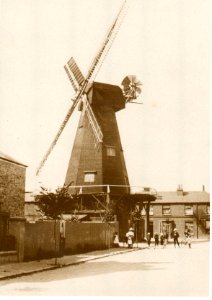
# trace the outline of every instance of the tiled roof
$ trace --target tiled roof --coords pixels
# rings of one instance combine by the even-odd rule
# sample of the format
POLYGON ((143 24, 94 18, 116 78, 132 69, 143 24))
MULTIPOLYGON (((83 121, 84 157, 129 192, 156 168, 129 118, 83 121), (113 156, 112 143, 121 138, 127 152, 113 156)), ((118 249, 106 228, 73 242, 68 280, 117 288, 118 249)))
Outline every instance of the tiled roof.
POLYGON ((183 192, 183 195, 177 195, 177 194, 176 190, 175 192, 158 192, 158 196, 160 196, 156 200, 155 204, 160 203, 203 203, 210 202, 210 195, 208 192, 202 191, 195 191, 183 192))
POLYGON ((6 161, 14 163, 22 166, 27 167, 25 164, 19 162, 6 154, 4 154, 1 150, 0 152, 0 159, 6 160, 6 161))

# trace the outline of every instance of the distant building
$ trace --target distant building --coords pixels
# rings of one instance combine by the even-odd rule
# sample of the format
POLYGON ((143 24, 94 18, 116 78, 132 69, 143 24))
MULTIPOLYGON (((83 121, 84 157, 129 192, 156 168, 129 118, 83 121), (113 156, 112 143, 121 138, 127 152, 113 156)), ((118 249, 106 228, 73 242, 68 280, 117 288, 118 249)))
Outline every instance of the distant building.
POLYGON ((24 215, 25 184, 26 165, 19 162, 10 157, 4 153, 0 152, 0 251, 5 250, 14 246, 18 252, 19 260, 21 260, 23 255, 22 250, 22 244, 24 237, 24 224, 25 220, 24 215))
MULTIPOLYGON (((176 227, 181 237, 183 237, 185 229, 189 229, 193 237, 198 238, 209 237, 210 227, 210 194, 204 190, 204 186, 202 191, 191 191, 189 192, 183 191, 183 187, 179 186, 176 192, 158 192, 158 199, 150 205, 149 220, 149 230, 152 237, 155 232, 161 233, 166 231, 171 238, 174 227, 175 229, 176 227)), ((145 227, 146 225, 146 213, 143 209, 142 214, 145 220, 145 227)))

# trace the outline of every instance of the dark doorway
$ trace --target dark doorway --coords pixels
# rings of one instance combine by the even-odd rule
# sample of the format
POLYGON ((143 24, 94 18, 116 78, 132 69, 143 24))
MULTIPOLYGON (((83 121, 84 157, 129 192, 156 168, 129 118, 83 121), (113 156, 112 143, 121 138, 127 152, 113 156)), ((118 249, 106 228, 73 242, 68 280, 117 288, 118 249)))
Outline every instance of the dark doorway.
POLYGON ((144 240, 145 234, 145 224, 144 219, 140 219, 142 220, 136 220, 134 225, 135 231, 135 241, 138 242, 142 242, 144 240))

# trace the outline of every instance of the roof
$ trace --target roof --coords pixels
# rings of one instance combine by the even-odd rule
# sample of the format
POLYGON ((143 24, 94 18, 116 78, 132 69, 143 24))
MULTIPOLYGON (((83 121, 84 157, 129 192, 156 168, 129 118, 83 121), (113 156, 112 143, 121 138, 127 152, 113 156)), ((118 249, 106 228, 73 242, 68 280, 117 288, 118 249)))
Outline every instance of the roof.
POLYGON ((14 163, 18 165, 20 165, 26 167, 28 166, 24 164, 20 162, 19 162, 6 154, 1 151, 0 152, 0 159, 2 159, 9 162, 14 163))
POLYGON ((156 204, 159 203, 209 203, 210 201, 210 195, 208 192, 202 191, 195 191, 183 192, 183 195, 177 195, 177 194, 176 190, 175 192, 158 192, 158 199, 156 200, 156 204))

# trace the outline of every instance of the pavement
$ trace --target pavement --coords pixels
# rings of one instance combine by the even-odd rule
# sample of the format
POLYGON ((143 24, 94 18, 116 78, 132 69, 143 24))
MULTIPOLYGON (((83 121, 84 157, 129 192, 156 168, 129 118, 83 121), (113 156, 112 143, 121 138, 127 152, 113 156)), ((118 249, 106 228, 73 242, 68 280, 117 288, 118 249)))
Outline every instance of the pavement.
MULTIPOLYGON (((14 263, 9 263, 0 265, 0 281, 14 278, 29 275, 40 272, 42 272, 59 268, 67 267, 68 266, 81 264, 92 260, 120 254, 124 254, 128 252, 135 251, 148 248, 146 243, 135 243, 133 248, 127 248, 126 244, 120 243, 120 247, 116 248, 112 248, 103 250, 94 251, 86 253, 72 255, 62 256, 64 257, 59 257, 57 261, 59 262, 55 266, 55 258, 45 259, 26 262, 14 263)), ((208 242, 208 240, 203 240, 199 239, 197 240, 193 240, 192 243, 201 242, 208 242)), ((172 242, 168 243, 172 245, 172 242)), ((153 245, 153 242, 150 244, 153 245)))
POLYGON ((36 273, 55 269, 85 263, 85 262, 114 255, 122 254, 133 251, 140 250, 141 246, 134 245, 134 248, 127 248, 122 245, 118 248, 113 248, 102 250, 95 251, 86 253, 71 255, 64 256, 57 259, 57 265, 55 265, 55 258, 45 259, 26 262, 12 263, 7 263, 0 266, 0 281, 14 278, 29 275, 36 273))

